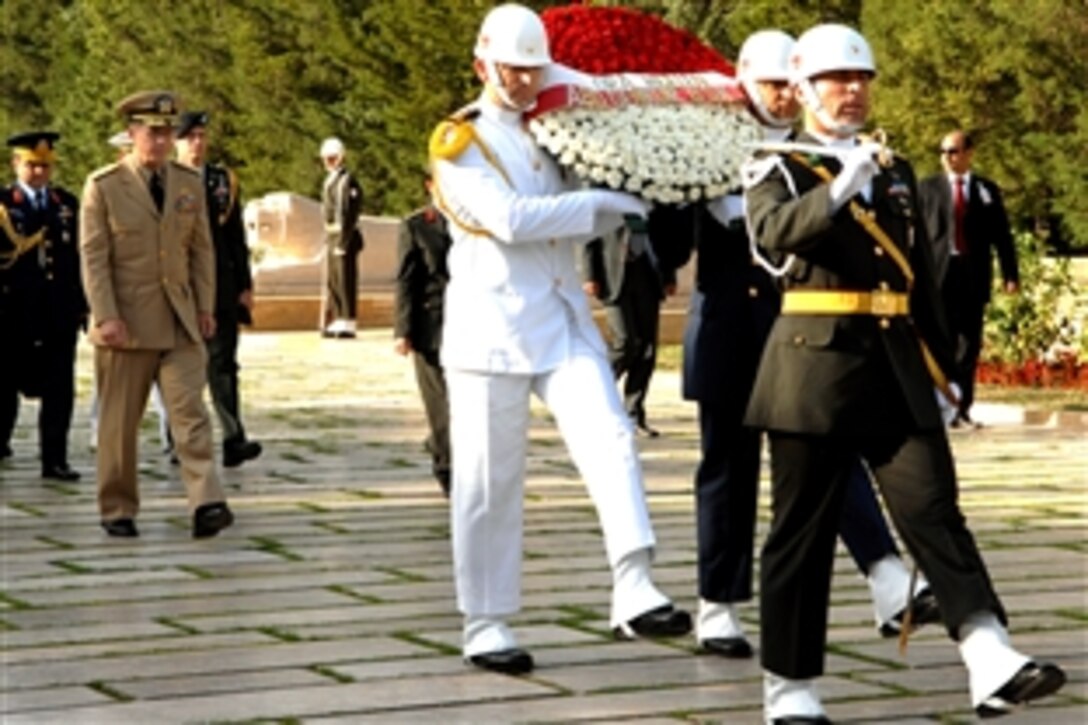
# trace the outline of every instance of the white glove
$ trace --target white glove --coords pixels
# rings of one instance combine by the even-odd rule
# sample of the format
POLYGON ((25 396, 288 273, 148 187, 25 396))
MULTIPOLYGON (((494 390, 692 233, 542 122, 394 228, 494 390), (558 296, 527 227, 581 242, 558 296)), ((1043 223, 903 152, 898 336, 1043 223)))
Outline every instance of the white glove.
MULTIPOLYGON (((958 406, 948 399, 940 389, 935 389, 938 408, 945 427, 951 425, 958 415, 959 410, 958 406)), ((949 386, 958 402, 962 398, 962 391, 956 382, 950 382, 949 386)))
POLYGON ((738 194, 729 194, 722 197, 709 200, 705 202, 707 208, 717 221, 724 226, 728 226, 734 219, 744 219, 744 204, 743 197, 738 194))
POLYGON ((597 213, 609 213, 621 216, 632 215, 643 217, 647 216, 651 207, 650 203, 645 201, 640 198, 627 193, 609 190, 593 190, 597 213))
POLYGON ((842 169, 830 184, 831 213, 836 212, 854 196, 866 188, 874 176, 878 174, 880 170, 875 157, 882 147, 874 142, 866 142, 859 145, 847 153, 842 159, 842 169))

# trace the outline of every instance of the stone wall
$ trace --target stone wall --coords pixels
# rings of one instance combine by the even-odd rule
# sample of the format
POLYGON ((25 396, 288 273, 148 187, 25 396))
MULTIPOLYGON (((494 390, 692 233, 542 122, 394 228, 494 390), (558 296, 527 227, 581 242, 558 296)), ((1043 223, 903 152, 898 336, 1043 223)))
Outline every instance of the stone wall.
MULTIPOLYGON (((307 197, 286 193, 274 193, 247 203, 244 213, 248 242, 253 251, 255 295, 254 326, 256 330, 318 330, 324 269, 323 225, 319 201, 307 197)), ((393 293, 397 265, 396 248, 399 219, 392 217, 362 216, 359 223, 364 236, 365 248, 359 259, 360 270, 358 322, 362 328, 392 327, 393 293)), ((678 295, 667 301, 663 310, 661 339, 663 343, 678 342, 682 333, 683 319, 692 283, 692 264, 681 271, 678 295)), ((598 321, 602 318, 599 305, 594 303, 598 321)))

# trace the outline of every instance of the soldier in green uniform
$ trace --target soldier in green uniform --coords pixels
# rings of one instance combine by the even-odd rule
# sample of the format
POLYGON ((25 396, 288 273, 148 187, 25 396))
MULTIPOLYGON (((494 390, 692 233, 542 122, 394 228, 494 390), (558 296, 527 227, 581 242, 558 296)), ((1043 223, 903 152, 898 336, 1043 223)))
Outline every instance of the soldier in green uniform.
POLYGON ((761 555, 761 649, 768 723, 828 722, 814 684, 823 671, 829 591, 836 533, 847 477, 859 454, 869 464, 900 534, 934 591, 949 635, 956 640, 969 674, 972 704, 982 717, 999 715, 1060 688, 1066 677, 1056 665, 1035 662, 1009 646, 1005 615, 957 501, 957 477, 934 388, 953 400, 956 396, 945 376, 956 368, 933 274, 933 259, 919 212, 915 178, 908 162, 884 155, 884 169, 874 159, 882 147, 857 135, 867 119, 874 64, 867 41, 851 27, 822 24, 802 35, 790 56, 791 78, 805 106, 805 131, 789 147, 754 161, 745 172, 748 223, 758 243, 772 255, 796 257, 786 276, 782 307, 765 347, 745 423, 770 431, 773 521, 761 555))
POLYGON ((49 182, 56 159, 54 145, 61 135, 47 131, 34 131, 8 137, 16 179, 10 186, 0 190, 0 331, 5 347, 0 375, 0 460, 12 455, 10 442, 17 415, 19 394, 42 400, 39 415, 39 440, 42 478, 68 482, 80 479, 80 474, 69 466, 67 458, 68 438, 74 402, 74 372, 78 331, 86 323, 87 307, 80 278, 78 231, 79 203, 73 194, 49 182))
POLYGON ((223 466, 235 467, 259 456, 263 450, 260 443, 248 439, 240 415, 238 347, 240 324, 250 324, 253 301, 249 252, 242 219, 237 178, 231 169, 206 162, 209 115, 206 111, 187 111, 182 114, 177 131, 176 147, 179 161, 202 173, 206 193, 207 209, 216 261, 216 333, 207 341, 208 355, 208 385, 223 432, 223 466))

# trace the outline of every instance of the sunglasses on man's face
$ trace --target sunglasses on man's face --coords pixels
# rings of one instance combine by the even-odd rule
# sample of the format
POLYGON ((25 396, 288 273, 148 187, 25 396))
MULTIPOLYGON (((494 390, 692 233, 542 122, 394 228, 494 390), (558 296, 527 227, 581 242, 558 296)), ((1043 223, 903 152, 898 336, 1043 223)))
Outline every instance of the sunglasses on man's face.
POLYGON ((943 155, 948 155, 950 156, 959 154, 964 150, 961 148, 941 148, 939 152, 943 155))

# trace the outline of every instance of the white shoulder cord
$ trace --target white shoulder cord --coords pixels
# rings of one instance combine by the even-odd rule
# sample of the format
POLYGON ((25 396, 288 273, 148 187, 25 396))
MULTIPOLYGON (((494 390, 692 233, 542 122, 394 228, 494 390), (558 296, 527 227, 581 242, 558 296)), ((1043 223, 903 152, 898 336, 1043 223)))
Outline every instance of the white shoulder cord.
MULTIPOLYGON (((747 213, 745 213, 744 218, 749 241, 750 250, 753 258, 758 264, 774 278, 781 278, 788 273, 796 259, 794 254, 789 254, 780 266, 774 265, 763 253, 759 247, 747 213)), ((783 161, 781 156, 775 156, 775 166, 781 171, 793 198, 800 197, 795 184, 783 161)))

